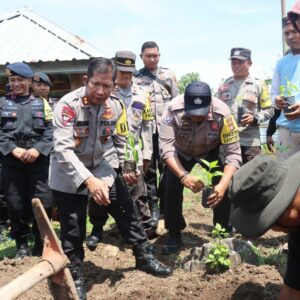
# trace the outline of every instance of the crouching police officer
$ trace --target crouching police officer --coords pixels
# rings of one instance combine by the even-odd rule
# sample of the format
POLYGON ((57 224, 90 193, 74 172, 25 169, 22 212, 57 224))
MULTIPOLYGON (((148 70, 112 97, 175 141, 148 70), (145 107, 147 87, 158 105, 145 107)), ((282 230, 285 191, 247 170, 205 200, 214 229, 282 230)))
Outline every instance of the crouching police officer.
MULTIPOLYGON (((52 111, 47 101, 29 94, 29 89, 31 84, 33 73, 29 66, 23 63, 16 62, 6 66, 6 71, 11 89, 10 96, 6 99, 1 97, 0 106, 1 117, 0 136, 0 149, 2 157, 2 174, 6 175, 2 177, 3 183, 4 194, 6 198, 11 226, 11 235, 16 241, 17 250, 16 257, 21 258, 30 254, 27 243, 27 237, 29 233, 29 228, 28 223, 33 217, 31 201, 35 197, 40 199, 45 207, 50 209, 51 205, 52 206, 48 191, 48 178, 49 154, 52 148, 53 135, 52 120, 52 111)), ((35 239, 34 254, 40 254, 42 249, 42 245, 39 233, 36 224, 32 229, 35 239)))
POLYGON ((225 158, 224 174, 214 189, 214 193, 210 197, 208 203, 214 210, 214 223, 219 223, 225 228, 230 229, 229 223, 230 211, 230 203, 225 193, 228 187, 230 180, 234 173, 241 166, 241 151, 239 143, 238 129, 228 107, 218 98, 212 97, 210 88, 205 82, 195 82, 188 85, 184 94, 173 99, 163 115, 159 138, 161 155, 167 166, 164 176, 166 185, 164 190, 165 204, 165 223, 166 227, 169 231, 169 237, 166 245, 163 249, 163 253, 167 254, 178 251, 182 244, 181 232, 186 226, 182 212, 183 188, 187 187, 195 193, 200 191, 204 187, 204 183, 189 173, 195 164, 200 162, 201 158, 210 161, 218 160, 219 148, 221 144, 224 146, 225 158))
MULTIPOLYGON (((76 90, 64 96, 58 103, 54 113, 54 150, 51 157, 49 176, 49 184, 53 191, 53 198, 58 208, 58 212, 61 224, 61 232, 62 246, 65 253, 70 259, 70 268, 80 299, 86 299, 86 295, 82 265, 84 257, 83 243, 86 231, 86 215, 89 193, 95 202, 104 207, 115 219, 118 227, 125 240, 133 246, 133 250, 136 260, 136 268, 152 274, 166 276, 171 274, 171 269, 158 262, 149 250, 146 233, 143 228, 135 205, 120 177, 116 177, 116 173, 103 156, 104 152, 104 146, 102 140, 106 138, 106 133, 100 130, 101 120, 110 119, 111 123, 107 130, 116 131, 120 134, 128 132, 126 116, 120 103, 110 97, 113 87, 113 70, 112 63, 109 59, 97 58, 90 62, 87 73, 84 77, 85 87, 76 90)), ((127 175, 124 179, 129 183, 136 183, 135 175, 127 175)))
MULTIPOLYGON (((115 56, 114 61, 117 69, 116 80, 116 85, 113 94, 120 100, 127 112, 129 129, 137 144, 141 138, 142 143, 142 150, 136 145, 139 155, 138 167, 142 175, 148 170, 152 153, 152 123, 153 117, 148 95, 138 86, 132 82, 133 73, 135 72, 135 63, 136 55, 129 51, 118 51, 115 56)), ((112 130, 107 130, 114 121, 115 115, 101 121, 101 131, 105 133, 107 138, 102 137, 102 142, 105 147, 105 158, 116 171, 124 164, 125 153, 124 144, 126 142, 126 137, 122 142, 122 137, 118 134, 113 135, 112 130)), ((137 184, 127 186, 132 197, 137 206, 143 225, 148 237, 154 236, 155 230, 146 202, 146 189, 144 176, 139 176, 137 184)), ((103 213, 103 207, 91 200, 89 206, 89 213, 90 221, 93 225, 91 235, 87 237, 86 244, 90 250, 95 250, 102 237, 103 227, 109 217, 103 213)))

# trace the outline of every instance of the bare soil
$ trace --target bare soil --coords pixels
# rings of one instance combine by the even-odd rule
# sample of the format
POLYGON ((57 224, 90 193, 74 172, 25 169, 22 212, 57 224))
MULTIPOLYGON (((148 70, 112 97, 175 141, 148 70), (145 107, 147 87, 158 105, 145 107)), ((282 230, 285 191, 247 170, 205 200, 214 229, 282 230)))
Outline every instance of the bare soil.
MULTIPOLYGON (((286 240, 286 236, 271 231, 255 242, 265 259, 266 264, 256 266, 244 264, 236 268, 217 275, 209 275, 201 271, 186 272, 179 268, 180 263, 193 247, 200 246, 206 242, 211 241, 210 234, 212 227, 211 213, 209 209, 203 209, 197 200, 188 193, 186 200, 185 215, 188 225, 183 234, 185 247, 176 255, 165 256, 160 253, 167 236, 161 220, 158 231, 159 237, 151 241, 156 249, 157 257, 165 263, 175 268, 173 275, 167 278, 157 278, 139 271, 135 270, 135 261, 130 247, 123 243, 114 225, 109 228, 105 232, 103 241, 93 253, 87 249, 84 265, 86 276, 88 299, 119 299, 184 299, 223 300, 230 299, 239 300, 276 299, 281 285, 286 263, 286 255, 278 251, 286 240)), ((39 262, 39 258, 31 257, 21 260, 5 259, 0 262, 0 287, 23 273, 39 262)), ((33 300, 52 299, 46 279, 18 299, 32 299, 33 300)))

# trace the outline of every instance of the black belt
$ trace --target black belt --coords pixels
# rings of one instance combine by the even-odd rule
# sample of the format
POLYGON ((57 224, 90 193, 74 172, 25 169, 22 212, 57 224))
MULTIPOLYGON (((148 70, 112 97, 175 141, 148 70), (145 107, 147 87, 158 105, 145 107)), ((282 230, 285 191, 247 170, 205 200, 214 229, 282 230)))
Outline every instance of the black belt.
POLYGON ((16 141, 17 148, 18 147, 25 148, 27 149, 32 148, 34 144, 34 140, 29 140, 25 141, 23 140, 20 140, 16 141))

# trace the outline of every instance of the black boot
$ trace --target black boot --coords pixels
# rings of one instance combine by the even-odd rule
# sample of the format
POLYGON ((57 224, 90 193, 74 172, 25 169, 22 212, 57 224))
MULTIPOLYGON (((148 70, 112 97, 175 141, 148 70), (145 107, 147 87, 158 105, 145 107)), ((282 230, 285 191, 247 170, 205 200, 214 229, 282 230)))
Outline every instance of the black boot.
POLYGON ((151 220, 152 218, 151 223, 152 227, 156 229, 157 228, 160 216, 160 210, 157 202, 152 202, 149 206, 151 214, 151 220))
POLYGON ((8 239, 9 231, 9 226, 8 222, 0 222, 0 243, 1 243, 7 240, 8 239))
POLYGON ((69 267, 71 273, 76 289, 78 295, 80 300, 85 300, 87 299, 86 294, 85 280, 84 278, 83 267, 81 263, 70 263, 68 267, 69 267))
POLYGON ((99 226, 93 226, 92 232, 91 233, 86 239, 86 246, 87 246, 89 250, 93 251, 97 248, 99 241, 103 240, 102 239, 103 228, 99 226))
POLYGON ((156 276, 168 276, 172 274, 172 270, 171 268, 164 265, 157 260, 149 250, 148 243, 147 243, 142 244, 133 246, 133 253, 136 259, 136 269, 140 270, 153 275, 156 276))
POLYGON ((23 239, 17 239, 16 241, 16 245, 17 249, 15 257, 17 259, 21 259, 27 256, 31 256, 30 251, 27 243, 27 239, 25 238, 23 239))
POLYGON ((172 254, 170 253, 175 253, 180 250, 181 246, 183 245, 182 236, 180 231, 170 231, 169 234, 169 236, 166 242, 166 244, 163 248, 162 250, 162 254, 167 255, 172 254))
POLYGON ((38 256, 38 257, 42 256, 43 250, 43 243, 41 239, 42 238, 37 238, 36 240, 35 238, 34 246, 32 250, 32 255, 34 256, 38 256))

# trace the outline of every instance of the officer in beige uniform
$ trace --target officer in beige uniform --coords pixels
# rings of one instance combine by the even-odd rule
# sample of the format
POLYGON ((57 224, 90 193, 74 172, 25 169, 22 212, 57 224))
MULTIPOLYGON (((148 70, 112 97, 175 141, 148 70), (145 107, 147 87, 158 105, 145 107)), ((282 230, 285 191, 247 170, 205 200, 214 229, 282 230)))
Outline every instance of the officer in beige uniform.
POLYGON ((220 85, 218 93, 219 98, 225 102, 230 108, 237 121, 239 128, 240 141, 242 153, 243 163, 246 163, 261 152, 260 144, 260 135, 259 124, 268 120, 274 115, 274 110, 266 84, 261 80, 253 78, 249 75, 249 70, 252 64, 251 57, 251 50, 244 48, 232 48, 230 57, 233 76, 227 79, 220 85))
MULTIPOLYGON (((120 100, 114 100, 119 103, 126 107, 129 127, 129 130, 133 135, 138 145, 140 138, 142 142, 142 149, 139 149, 139 158, 138 167, 142 175, 147 172, 152 154, 152 123, 153 117, 147 93, 134 83, 132 83, 132 78, 135 71, 135 54, 129 51, 118 51, 115 56, 114 61, 117 68, 116 84, 113 95, 120 100)), ((153 233, 152 226, 152 222, 148 207, 146 203, 146 188, 144 180, 144 176, 138 176, 138 184, 128 186, 129 191, 136 204, 141 217, 143 226, 149 238, 153 233)), ((99 206, 92 200, 89 206, 89 212, 90 222, 94 225, 91 234, 87 239, 86 243, 90 250, 95 250, 99 241, 102 237, 103 227, 109 217, 104 213, 103 208, 99 206)), ((117 134, 110 137, 105 144, 105 152, 104 157, 117 172, 121 171, 124 160, 124 145, 127 139, 117 134), (120 139, 122 143, 120 148, 120 139)))
POLYGON ((165 225, 169 232, 169 237, 163 251, 164 254, 175 252, 181 247, 182 243, 181 231, 187 226, 182 213, 183 189, 185 187, 191 189, 194 193, 198 192, 205 186, 201 181, 189 173, 196 163, 200 163, 200 159, 205 159, 211 162, 218 159, 219 149, 220 144, 224 147, 225 161, 224 174, 215 186, 214 191, 208 202, 211 208, 214 208, 214 224, 219 223, 228 230, 230 230, 229 220, 230 212, 230 203, 226 193, 230 180, 234 173, 241 165, 241 152, 239 142, 238 128, 228 107, 219 99, 211 96, 211 91, 208 85, 203 82, 193 82, 186 87, 185 94, 173 99, 168 107, 163 114, 159 140, 160 146, 161 156, 167 167, 164 174, 165 178, 165 187, 164 191, 165 207, 165 225))
MULTIPOLYGON (((154 42, 151 41, 143 43, 141 51, 141 58, 144 64, 144 68, 140 69, 135 75, 136 83, 144 88, 150 94, 150 98, 152 110, 155 120, 154 119, 153 142, 153 153, 149 170, 146 176, 147 194, 148 201, 154 223, 154 226, 157 226, 159 218, 158 198, 157 179, 157 171, 158 169, 161 175, 163 171, 163 166, 160 159, 158 145, 158 138, 160 130, 161 118, 163 112, 166 106, 172 98, 176 97, 179 93, 176 80, 175 75, 170 69, 164 68, 158 66, 160 53, 158 45, 154 42)), ((161 209, 163 212, 163 202, 161 198, 160 203, 161 209)), ((161 186, 164 184, 161 181, 161 186)))
MULTIPOLYGON (((85 86, 66 95, 59 101, 55 110, 53 123, 54 133, 54 150, 51 156, 49 175, 49 184, 53 192, 53 197, 58 208, 58 212, 61 224, 61 232, 62 246, 70 261, 69 267, 80 299, 86 299, 86 294, 82 266, 84 255, 83 243, 86 230, 86 215, 89 193, 97 204, 103 205, 115 219, 118 227, 125 240, 133 246, 133 250, 136 260, 136 268, 152 274, 165 276, 171 274, 171 269, 159 263, 149 251, 146 233, 143 228, 135 205, 120 177, 116 177, 116 173, 104 158, 104 142, 112 132, 116 132, 120 135, 125 135, 127 131, 127 124, 126 115, 120 103, 110 98, 113 87, 113 68, 111 60, 103 58, 96 58, 90 62, 87 73, 84 77, 85 86), (105 121, 107 125, 104 132, 101 126, 105 121)), ((132 184, 137 181, 134 175, 123 176, 125 181, 132 184)))

